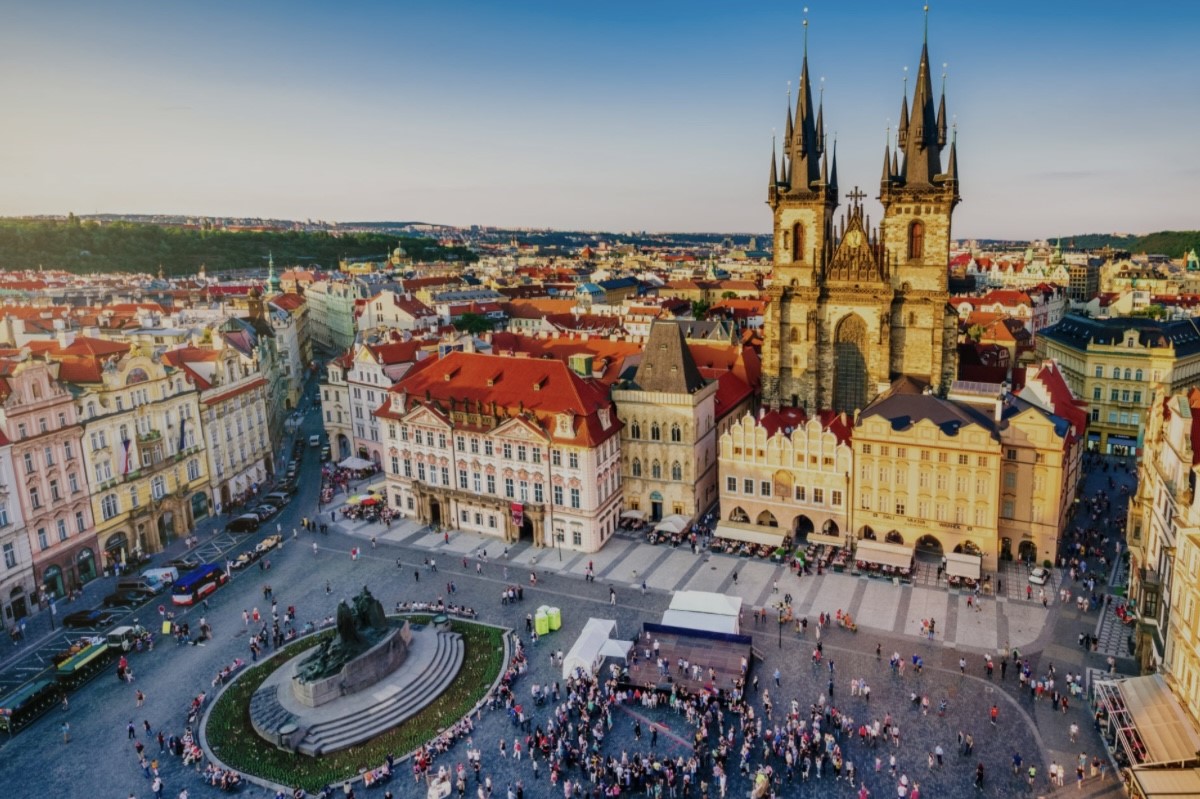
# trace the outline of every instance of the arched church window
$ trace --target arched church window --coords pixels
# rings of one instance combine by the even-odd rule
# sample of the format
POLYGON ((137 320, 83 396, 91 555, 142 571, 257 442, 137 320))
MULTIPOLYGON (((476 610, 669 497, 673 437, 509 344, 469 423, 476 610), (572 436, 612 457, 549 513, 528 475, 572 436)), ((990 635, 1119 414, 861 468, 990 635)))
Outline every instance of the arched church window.
POLYGON ((915 221, 911 223, 909 230, 908 255, 909 259, 919 259, 923 257, 925 227, 921 221, 915 221))
POLYGON ((662 473, 661 464, 656 460, 652 462, 651 469, 651 474, 652 478, 657 479, 661 479, 662 473))
POLYGON ((682 481, 682 471, 681 464, 677 461, 672 463, 671 472, 671 479, 674 481, 682 481))
POLYGON ((670 432, 671 441, 675 443, 680 443, 682 439, 681 429, 678 424, 673 424, 671 428, 671 434, 670 432))
POLYGON ((637 440, 641 438, 641 431, 640 422, 634 420, 631 425, 631 439, 637 440))
POLYGON ((656 441, 661 441, 661 429, 658 423, 654 422, 651 427, 651 440, 656 441))
POLYGON ((804 228, 800 223, 796 223, 793 227, 792 236, 792 258, 793 262, 800 262, 804 260, 805 241, 804 228))
POLYGON ((635 458, 632 462, 632 469, 631 469, 633 477, 642 477, 642 466, 639 458, 635 458))
POLYGON ((798 343, 798 327, 792 327, 789 332, 789 341, 792 343, 798 343))

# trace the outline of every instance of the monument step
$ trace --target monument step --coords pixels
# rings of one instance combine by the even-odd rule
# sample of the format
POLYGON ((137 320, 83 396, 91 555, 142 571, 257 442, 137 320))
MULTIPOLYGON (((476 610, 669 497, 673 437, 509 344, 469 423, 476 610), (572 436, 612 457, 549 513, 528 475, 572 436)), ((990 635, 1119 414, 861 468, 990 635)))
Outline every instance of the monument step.
POLYGON ((375 705, 368 711, 347 718, 316 724, 307 731, 302 747, 312 746, 315 751, 328 751, 345 746, 390 729, 414 714, 440 694, 457 673, 464 655, 462 641, 449 635, 439 638, 438 654, 425 670, 407 686, 404 692, 398 693, 375 705))
POLYGON ((355 744, 393 728, 414 715, 440 695, 458 674, 465 656, 465 647, 460 635, 441 630, 438 634, 435 655, 418 676, 402 690, 395 693, 364 712, 348 717, 315 724, 307 730, 298 747, 304 754, 319 754, 355 744))

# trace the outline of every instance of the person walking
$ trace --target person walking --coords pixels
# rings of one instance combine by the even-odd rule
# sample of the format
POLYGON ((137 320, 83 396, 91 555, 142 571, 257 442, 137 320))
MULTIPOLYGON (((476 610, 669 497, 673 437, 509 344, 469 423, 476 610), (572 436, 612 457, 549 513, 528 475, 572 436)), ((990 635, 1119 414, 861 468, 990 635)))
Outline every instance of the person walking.
POLYGON ((70 726, 69 722, 64 721, 61 725, 61 732, 64 743, 69 743, 71 738, 70 735, 70 726))
POLYGON ((610 606, 615 606, 616 602, 616 594, 614 589, 610 586, 609 590, 610 598, 610 606))

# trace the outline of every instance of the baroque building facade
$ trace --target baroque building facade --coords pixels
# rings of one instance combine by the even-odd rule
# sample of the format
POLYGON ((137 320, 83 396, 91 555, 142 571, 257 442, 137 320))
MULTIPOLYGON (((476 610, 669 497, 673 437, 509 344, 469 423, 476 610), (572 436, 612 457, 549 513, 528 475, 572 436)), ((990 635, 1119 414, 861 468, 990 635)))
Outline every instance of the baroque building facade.
POLYGON ((773 280, 769 289, 763 345, 764 401, 774 408, 784 405, 852 412, 863 408, 898 376, 907 375, 934 387, 947 385, 954 375, 956 325, 948 303, 948 273, 952 211, 960 200, 956 145, 951 139, 944 171, 942 153, 948 143, 945 95, 935 104, 926 43, 922 50, 910 118, 907 93, 903 98, 895 152, 886 144, 879 198, 884 211, 879 229, 872 229, 860 203, 866 195, 856 190, 849 195, 853 205, 838 228, 833 217, 839 201, 836 154, 827 147, 822 107, 814 110, 807 58, 805 51, 794 118, 789 101, 781 159, 772 151, 767 201, 773 210, 773 280))

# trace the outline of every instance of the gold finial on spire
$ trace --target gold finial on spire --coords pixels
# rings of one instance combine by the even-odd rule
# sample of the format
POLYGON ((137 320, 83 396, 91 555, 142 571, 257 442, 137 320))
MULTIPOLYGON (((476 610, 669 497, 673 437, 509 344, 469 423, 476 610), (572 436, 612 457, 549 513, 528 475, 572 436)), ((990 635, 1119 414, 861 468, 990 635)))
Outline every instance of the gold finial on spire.
POLYGON ((925 4, 923 8, 924 12, 924 43, 927 44, 928 38, 928 25, 929 5, 925 4))
POLYGON ((903 68, 903 88, 904 96, 907 97, 907 85, 908 73, 909 69, 906 64, 903 68))
POLYGON ((942 94, 945 94, 945 89, 948 72, 948 62, 943 62, 942 83, 942 94))

